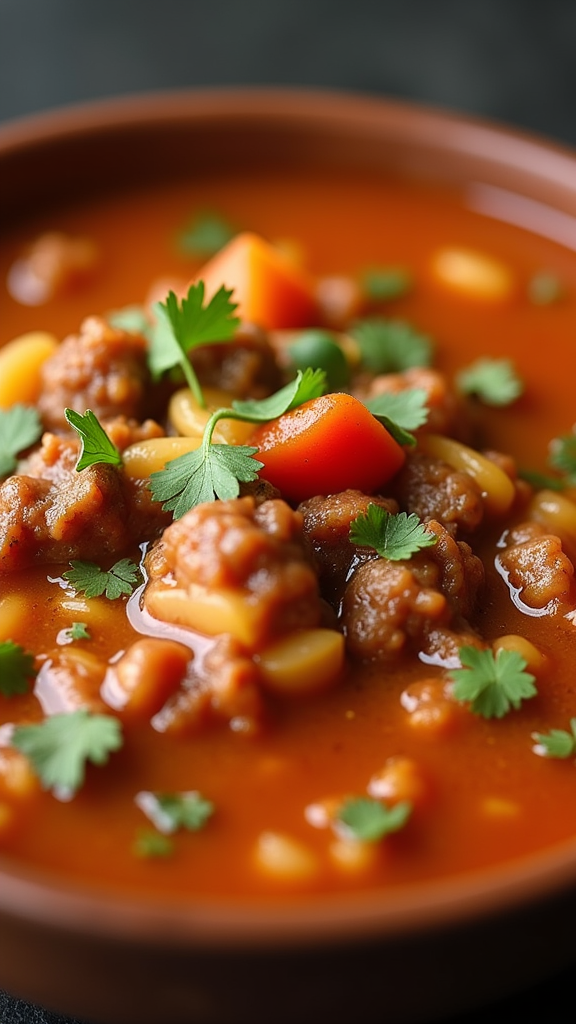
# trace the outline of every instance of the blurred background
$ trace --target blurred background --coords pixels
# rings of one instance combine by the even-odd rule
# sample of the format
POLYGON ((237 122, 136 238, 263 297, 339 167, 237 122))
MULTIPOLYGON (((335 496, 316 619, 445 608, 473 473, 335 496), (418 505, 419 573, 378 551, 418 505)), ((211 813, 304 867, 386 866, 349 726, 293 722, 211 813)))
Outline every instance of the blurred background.
MULTIPOLYGON (((0 0, 0 122, 59 106, 116 95, 160 89, 245 85, 305 86, 347 90, 406 99, 501 121, 576 147, 576 0, 196 0, 0 0)), ((572 970, 528 992, 458 1018, 453 1024, 518 1024, 537 1019, 553 1024, 574 1024, 572 970)), ((10 999, 0 992, 0 1024, 61 1024, 57 1016, 10 999)))
POLYGON ((390 95, 466 112, 516 125, 576 146, 576 2, 572 0, 159 0, 0 0, 0 121, 63 104, 143 90, 244 84, 316 86, 390 95))

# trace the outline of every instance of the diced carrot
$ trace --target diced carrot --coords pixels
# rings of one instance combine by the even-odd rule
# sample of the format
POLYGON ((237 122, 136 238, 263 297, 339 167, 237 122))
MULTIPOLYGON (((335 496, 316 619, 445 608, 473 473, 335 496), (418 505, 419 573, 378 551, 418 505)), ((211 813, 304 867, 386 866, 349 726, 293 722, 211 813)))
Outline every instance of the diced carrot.
POLYGON ((267 329, 290 328, 316 325, 320 319, 314 293, 314 285, 304 272, 280 251, 255 234, 246 232, 236 236, 202 267, 195 279, 204 281, 206 297, 210 299, 222 285, 233 290, 232 298, 239 306, 237 313, 243 320, 256 323, 267 329))

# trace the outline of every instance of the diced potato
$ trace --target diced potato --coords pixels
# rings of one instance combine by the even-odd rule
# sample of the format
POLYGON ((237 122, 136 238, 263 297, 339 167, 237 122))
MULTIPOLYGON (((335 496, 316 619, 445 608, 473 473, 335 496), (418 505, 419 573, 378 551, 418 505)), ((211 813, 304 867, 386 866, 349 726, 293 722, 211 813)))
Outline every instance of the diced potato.
POLYGON ((147 609, 155 618, 187 627, 209 636, 214 636, 224 633, 230 634, 250 650, 255 650, 265 638, 268 624, 268 611, 258 600, 251 600, 242 592, 229 589, 209 589, 199 584, 190 584, 187 589, 165 586, 161 583, 149 585, 146 597, 147 609))
POLYGON ((373 775, 368 784, 367 791, 373 798, 385 800, 387 804, 394 804, 404 801, 408 801, 415 806, 420 806, 425 803, 429 795, 430 787, 421 766, 412 758, 405 756, 395 756, 387 759, 381 770, 373 775))
POLYGON ((9 593, 0 597, 0 642, 11 640, 15 642, 20 642, 20 638, 24 636, 29 621, 30 607, 23 594, 9 593))
POLYGON ((446 684, 443 680, 432 678, 410 684, 402 693, 400 697, 400 703, 408 713, 408 724, 423 736, 429 736, 433 738, 441 738, 451 734, 458 726, 462 719, 462 711, 458 704, 448 696, 446 684))
POLYGON ((511 634, 497 638, 493 643, 493 649, 496 654, 500 649, 514 651, 520 655, 525 661, 529 672, 537 675, 546 669, 548 662, 546 655, 541 652, 531 641, 520 635, 511 634))
POLYGON ((65 597, 61 602, 61 607, 65 613, 71 617, 71 621, 80 622, 86 622, 88 626, 93 628, 100 627, 104 628, 110 625, 116 613, 111 607, 110 601, 104 597, 89 598, 78 596, 73 598, 65 597))
POLYGON ((373 867, 380 855, 380 849, 378 844, 344 839, 338 839, 330 844, 329 853, 331 859, 340 872, 352 875, 357 875, 367 872, 373 867))
POLYGON ((127 475, 135 479, 144 479, 153 473, 162 470, 166 463, 182 455, 200 448, 201 437, 162 437, 148 439, 136 442, 125 449, 122 456, 124 469, 127 475))
POLYGON ((313 879, 319 872, 319 863, 314 851, 303 843, 285 834, 269 831, 260 834, 257 841, 255 853, 256 864, 260 871, 273 878, 279 880, 298 882, 305 882, 313 879))
MULTIPOLYGON (((200 407, 190 389, 184 388, 177 391, 170 400, 168 415, 169 421, 178 433, 185 436, 201 438, 208 420, 214 411, 221 408, 229 408, 233 400, 233 396, 224 391, 211 388, 204 388, 203 392, 207 405, 206 410, 200 407)), ((223 419, 217 425, 213 434, 213 443, 236 444, 245 444, 254 430, 254 424, 231 419, 223 419)))
POLYGON ((179 686, 185 675, 192 656, 191 650, 178 642, 167 639, 148 637, 135 641, 114 665, 109 667, 103 686, 103 696, 108 704, 132 718, 148 719, 159 711, 167 699, 179 686))
POLYGON ((334 630, 318 628, 294 631, 271 644, 257 654, 255 659, 260 667, 263 684, 270 690, 281 695, 298 695, 317 692, 331 686, 338 680, 344 664, 345 645, 343 635, 334 630))
POLYGON ((17 403, 34 405, 37 401, 41 390, 41 366, 57 350, 59 340, 49 332, 35 331, 20 336, 9 342, 0 349, 0 409, 6 409, 17 403))
POLYGON ((539 523, 552 533, 560 537, 567 554, 576 561, 576 503, 568 497, 561 493, 547 489, 543 489, 537 492, 533 497, 528 507, 528 515, 530 519, 539 523))
POLYGON ((481 802, 481 811, 486 817, 494 819, 508 819, 518 817, 521 811, 520 805, 515 801, 505 798, 493 796, 486 796, 481 802))
POLYGON ((32 768, 28 759, 16 749, 10 747, 0 748, 0 793, 4 796, 15 798, 22 800, 29 798, 40 791, 40 783, 32 768))
POLYGON ((513 293, 515 285, 514 276, 510 268, 500 260, 477 250, 462 248, 443 248, 436 251, 432 257, 431 268, 434 278, 444 287, 467 298, 490 302, 500 302, 508 299, 513 293))
POLYGON ((244 320, 255 323, 266 329, 308 326, 318 321, 318 312, 312 284, 302 270, 280 251, 255 234, 246 232, 237 235, 221 250, 201 268, 196 279, 204 281, 207 297, 211 298, 223 284, 228 289, 233 289, 232 300, 238 304, 237 314, 244 320))

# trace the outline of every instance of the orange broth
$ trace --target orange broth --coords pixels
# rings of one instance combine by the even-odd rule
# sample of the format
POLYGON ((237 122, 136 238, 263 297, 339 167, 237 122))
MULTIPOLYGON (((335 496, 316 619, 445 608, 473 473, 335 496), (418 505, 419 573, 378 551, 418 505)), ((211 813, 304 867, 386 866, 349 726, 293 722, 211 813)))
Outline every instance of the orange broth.
MULTIPOLYGON (((302 698, 268 698, 268 724, 262 734, 246 739, 220 723, 184 740, 159 734, 148 725, 126 726, 124 747, 102 768, 89 767, 85 785, 69 803, 40 792, 14 831, 0 840, 3 861, 39 866, 65 878, 133 892, 221 898, 392 887, 410 881, 443 878, 513 859, 575 836, 576 769, 573 759, 558 761, 534 756, 532 732, 567 727, 576 710, 576 627, 561 616, 527 616, 516 608, 492 564, 502 524, 496 524, 484 543, 489 589, 475 623, 489 640, 508 633, 527 635, 550 659, 536 697, 500 720, 486 720, 465 711, 452 735, 440 737, 410 727, 399 697, 409 681, 434 675, 438 670, 407 659, 399 665, 349 665, 345 678, 329 692, 302 698), (331 795, 365 793, 368 781, 389 756, 414 757, 430 782, 431 797, 403 831, 382 840, 365 870, 343 870, 330 857, 331 830, 312 828, 303 809, 331 795), (146 823, 133 798, 139 790, 172 791, 197 789, 215 804, 215 814, 201 832, 178 834, 170 858, 137 858, 133 850, 135 835, 146 823), (293 882, 269 878, 255 866, 254 847, 258 834, 270 830, 291 836, 312 850, 320 868, 310 879, 293 882), (498 810, 488 815, 486 800, 498 810)), ((557 244, 470 210, 465 194, 373 177, 251 176, 234 179, 214 177, 95 200, 90 205, 56 209, 4 236, 0 245, 0 281, 24 244, 48 229, 94 238, 103 257, 100 271, 83 289, 33 309, 16 303, 1 284, 0 343, 34 329, 53 331, 59 338, 77 330, 82 317, 143 301, 151 282, 159 276, 192 277, 201 263, 179 252, 174 240, 190 213, 207 207, 270 240, 293 239, 302 247, 307 268, 315 275, 354 274, 369 266, 398 265, 412 269, 416 283, 412 292, 386 306, 385 314, 407 319, 435 340, 435 366, 450 376, 480 356, 511 357, 525 385, 525 395, 510 409, 481 411, 484 446, 512 453, 520 466, 544 469, 550 438, 570 432, 574 418, 573 362, 576 319, 576 255, 557 244), (518 293, 507 304, 474 301, 440 289, 429 272, 431 253, 445 245, 476 249, 506 262, 518 280, 518 293), (541 269, 555 273, 565 285, 565 296, 556 303, 537 307, 526 298, 527 281, 541 269)), ((57 578, 65 568, 51 565, 0 578, 0 594, 21 589, 29 602, 29 627, 13 639, 38 656, 69 623, 60 606, 57 578)), ((123 600, 114 603, 114 624, 93 634, 85 648, 111 659, 137 636, 123 612, 123 600)), ((35 697, 0 698, 0 723, 14 721, 35 697)))

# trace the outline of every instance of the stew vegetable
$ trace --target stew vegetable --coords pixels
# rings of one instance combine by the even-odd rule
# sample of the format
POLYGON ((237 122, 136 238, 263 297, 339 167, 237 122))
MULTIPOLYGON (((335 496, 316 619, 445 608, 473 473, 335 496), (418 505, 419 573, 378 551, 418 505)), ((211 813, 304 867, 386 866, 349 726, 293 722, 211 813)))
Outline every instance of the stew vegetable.
POLYGON ((369 178, 277 176, 176 185, 52 211, 50 222, 23 224, 1 243, 3 346, 0 350, 0 857, 119 890, 221 898, 383 888, 455 875, 523 856, 576 835, 574 819, 576 706, 572 672, 576 650, 576 443, 572 381, 576 283, 575 255, 544 239, 473 211, 465 193, 369 178))

